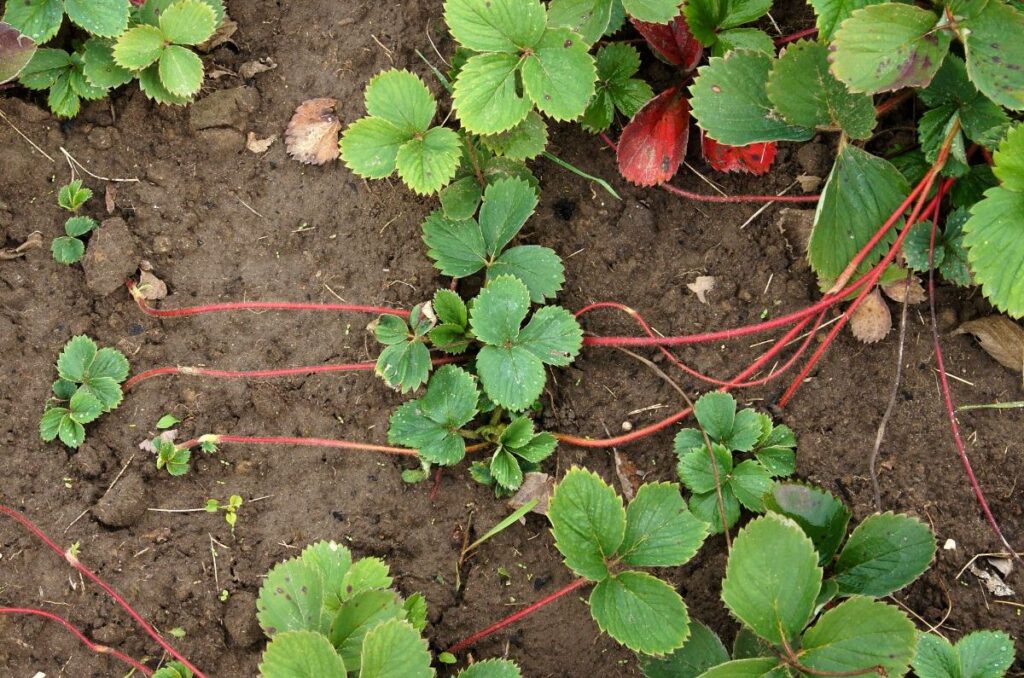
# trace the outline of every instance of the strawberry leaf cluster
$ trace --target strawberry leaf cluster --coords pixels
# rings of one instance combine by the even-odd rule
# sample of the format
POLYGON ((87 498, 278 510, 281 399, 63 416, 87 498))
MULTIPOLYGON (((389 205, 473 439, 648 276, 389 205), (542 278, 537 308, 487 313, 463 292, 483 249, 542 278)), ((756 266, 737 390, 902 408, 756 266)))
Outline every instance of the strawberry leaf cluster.
MULTIPOLYGON (((433 678, 432 656, 422 632, 426 625, 427 603, 420 593, 404 599, 394 588, 387 563, 377 558, 354 559, 348 549, 334 542, 320 541, 304 549, 300 555, 278 564, 268 572, 257 598, 257 620, 269 639, 259 666, 261 678, 294 678, 298 676, 353 676, 359 678, 379 678, 385 676, 401 676, 411 678, 433 678)), ((507 660, 481 661, 458 675, 462 678, 519 678, 520 674, 515 664, 507 660)))
POLYGON ((71 212, 76 215, 67 219, 65 226, 65 235, 55 238, 51 244, 51 252, 55 260, 66 265, 72 264, 80 260, 85 252, 85 244, 80 238, 96 228, 98 224, 93 218, 76 214, 81 208, 92 196, 92 191, 82 186, 82 180, 75 180, 60 188, 58 195, 58 203, 62 208, 71 212))

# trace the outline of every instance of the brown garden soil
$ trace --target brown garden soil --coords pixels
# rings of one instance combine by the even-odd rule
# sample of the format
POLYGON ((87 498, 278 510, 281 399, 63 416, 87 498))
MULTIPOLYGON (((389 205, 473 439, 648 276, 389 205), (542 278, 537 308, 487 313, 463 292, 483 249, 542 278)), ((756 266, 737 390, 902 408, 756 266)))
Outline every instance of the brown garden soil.
MULTIPOLYGON (((229 13, 239 25, 233 45, 216 49, 207 67, 234 71, 244 62, 268 56, 279 66, 245 83, 230 73, 210 82, 198 103, 187 109, 156 107, 132 87, 86 107, 77 119, 61 124, 19 89, 0 101, 0 111, 57 161, 50 163, 0 121, 0 245, 16 244, 38 229, 48 241, 62 231, 55 191, 70 177, 61 146, 99 176, 140 179, 117 185, 115 213, 131 231, 87 284, 82 267, 57 265, 44 247, 0 267, 0 499, 29 515, 62 544, 81 543, 81 559, 120 589, 159 630, 184 629, 178 648, 213 677, 253 676, 264 644, 255 621, 255 597, 266 569, 319 538, 338 540, 358 555, 386 557, 403 593, 424 592, 430 604, 428 635, 437 651, 571 581, 541 517, 533 516, 484 545, 472 561, 462 594, 453 592, 454 569, 463 530, 483 531, 509 511, 461 468, 445 471, 435 498, 430 484, 404 485, 399 474, 409 463, 366 453, 226 446, 215 456, 198 456, 190 474, 169 478, 138 445, 165 411, 180 417, 184 436, 209 432, 335 437, 384 443, 389 413, 403 400, 370 375, 318 376, 246 383, 173 377, 146 382, 129 393, 121 408, 90 428, 87 441, 76 454, 38 440, 37 425, 62 344, 81 332, 125 352, 135 370, 177 364, 246 369, 374 359, 376 350, 363 316, 305 313, 236 313, 159 321, 142 315, 116 280, 146 258, 171 290, 164 307, 238 299, 345 301, 410 307, 446 283, 432 268, 419 237, 419 223, 437 203, 413 196, 397 182, 362 182, 338 163, 311 169, 288 158, 279 139, 264 156, 244 150, 244 134, 279 135, 297 104, 310 97, 335 96, 344 122, 361 116, 363 84, 376 71, 398 65, 432 78, 414 51, 430 52, 429 33, 445 53, 440 0, 365 2, 228 0, 229 13), (243 506, 234 536, 219 515, 150 513, 146 508, 190 508, 234 493, 264 500, 243 506)), ((544 161, 534 165, 544 189, 541 206, 520 238, 556 249, 566 261, 568 281, 559 301, 571 310, 599 300, 616 300, 639 310, 666 335, 732 327, 798 309, 820 296, 793 232, 780 233, 777 206, 740 228, 758 206, 698 204, 619 181, 612 155, 579 130, 563 124, 553 133, 553 152, 595 174, 613 179, 623 201, 544 161), (700 274, 719 281, 704 305, 685 286, 700 274)), ((911 308, 906 345, 905 378, 882 451, 880 478, 884 508, 918 515, 957 547, 939 552, 934 568, 895 599, 926 623, 953 637, 983 627, 1007 630, 1021 643, 1021 607, 998 604, 971 573, 955 576, 975 554, 1000 550, 975 504, 951 442, 939 397, 925 309, 911 308)), ((897 348, 896 336, 866 347, 845 332, 781 418, 798 433, 799 478, 820 484, 851 503, 857 521, 874 511, 867 460, 891 385, 897 348)), ((653 422, 682 406, 673 390, 644 366, 613 350, 594 348, 552 377, 541 423, 553 430, 601 437, 653 422)), ((0 524, 0 604, 39 606, 67 616, 96 640, 142 658, 158 651, 111 602, 33 540, 6 522, 0 524)), ((638 676, 635 657, 597 630, 581 597, 572 595, 474 647, 475 658, 506 655, 520 663, 526 676, 638 676)), ((1004 531, 1018 546, 1024 541, 1024 428, 1020 411, 981 411, 961 416, 969 452, 1004 531)), ((995 364, 970 338, 951 334, 958 323, 990 312, 977 291, 943 287, 939 293, 941 328, 957 401, 978 403, 1022 399, 1021 377, 995 364)), ((123 667, 92 655, 69 635, 43 620, 0 618, 0 675, 118 676, 123 667)), ((726 554, 722 538, 712 538, 691 564, 661 573, 679 588, 692 614, 731 640, 736 628, 718 597, 726 554)), ((818 142, 803 149, 785 145, 767 178, 715 176, 729 192, 777 193, 802 173, 824 174, 831 151, 818 142)), ((703 371, 730 376, 759 353, 755 339, 683 350, 682 357, 703 371)), ((673 478, 672 430, 620 450, 651 480, 673 478)), ((561 447, 545 469, 554 474, 582 464, 615 481, 611 451, 561 447)), ((621 318, 594 314, 583 323, 593 333, 635 333, 621 318)), ((743 402, 766 408, 780 393, 778 386, 740 393, 743 402)), ((810 25, 804 6, 776 17, 788 31, 810 25)), ((89 212, 100 217, 107 182, 85 177, 97 195, 89 212)), ((677 182, 694 191, 712 190, 685 169, 677 182)), ((1007 583, 1024 592, 1019 568, 1007 583)))

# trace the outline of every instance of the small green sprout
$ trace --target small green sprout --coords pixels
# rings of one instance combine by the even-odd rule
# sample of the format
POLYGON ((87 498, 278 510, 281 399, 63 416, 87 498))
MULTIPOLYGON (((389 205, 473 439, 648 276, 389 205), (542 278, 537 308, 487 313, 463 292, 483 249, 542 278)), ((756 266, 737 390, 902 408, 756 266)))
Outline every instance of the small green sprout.
POLYGON ((219 500, 212 498, 208 499, 205 506, 205 511, 209 513, 215 513, 219 510, 224 511, 225 522, 229 525, 233 534, 237 519, 237 512, 244 502, 240 495, 231 495, 226 503, 222 504, 219 500))
POLYGON ((179 446, 172 441, 159 435, 150 442, 156 451, 156 469, 166 469, 170 476, 181 476, 187 473, 190 467, 191 450, 179 446))
POLYGON ((68 265, 78 262, 85 253, 85 244, 80 238, 95 229, 98 225, 96 221, 90 217, 76 214, 92 196, 92 191, 82 186, 82 180, 75 180, 60 188, 58 195, 58 204, 64 209, 75 214, 65 222, 65 235, 56 238, 52 241, 51 251, 55 261, 68 265))
POLYGON ((83 186, 82 180, 76 179, 61 187, 58 193, 58 204, 64 209, 76 214, 82 206, 92 197, 93 193, 89 188, 83 186))
POLYGON ((181 420, 171 414, 164 414, 157 422, 155 427, 159 430, 164 430, 169 429, 180 423, 181 420))

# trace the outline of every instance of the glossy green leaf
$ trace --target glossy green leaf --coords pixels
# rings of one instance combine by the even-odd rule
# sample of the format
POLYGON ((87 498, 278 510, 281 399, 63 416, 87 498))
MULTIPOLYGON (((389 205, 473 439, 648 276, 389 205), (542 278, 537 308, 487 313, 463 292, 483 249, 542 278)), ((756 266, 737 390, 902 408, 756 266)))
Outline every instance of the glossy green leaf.
POLYGON ((48 48, 39 48, 22 71, 19 80, 21 84, 30 89, 37 90, 47 89, 55 84, 58 78, 72 67, 73 63, 69 54, 64 50, 48 48))
POLYGON ((209 39, 216 28, 218 21, 213 9, 207 4, 201 0, 177 0, 159 15, 159 27, 167 41, 181 45, 197 45, 209 39))
POLYGON ((978 631, 962 637, 953 647, 947 640, 931 633, 921 634, 918 641, 916 652, 911 667, 919 678, 999 678, 1005 675, 1014 660, 1014 644, 1006 633, 994 631, 978 631))
POLYGON ((683 11, 692 34, 705 46, 711 46, 716 40, 719 31, 736 27, 754 21, 768 12, 771 7, 771 0, 688 0, 684 6, 683 11))
POLYGON ((466 62, 454 84, 453 97, 454 108, 463 126, 469 131, 476 134, 495 134, 511 129, 525 119, 532 108, 531 101, 520 93, 518 82, 520 60, 516 55, 501 53, 490 53, 473 56, 466 62))
POLYGON ((696 554, 707 535, 707 526, 688 510, 677 485, 670 483, 649 483, 641 486, 626 510, 626 527, 624 539, 617 551, 625 564, 637 567, 677 566, 687 562, 696 554))
POLYGON ((729 52, 735 50, 747 50, 767 54, 774 57, 775 51, 774 41, 768 34, 761 30, 753 28, 735 28, 717 33, 717 39, 712 48, 712 56, 724 56, 729 52))
POLYGON ((173 95, 181 97, 190 97, 198 93, 203 81, 204 71, 202 62, 196 53, 185 47, 175 45, 171 45, 164 48, 159 58, 159 71, 160 79, 165 88, 173 95))
POLYGON ((571 363, 582 347, 582 330, 575 316, 563 308, 555 306, 546 306, 537 311, 519 335, 517 343, 546 365, 565 366, 571 363))
POLYGON ((378 624, 393 619, 403 620, 405 615, 401 600, 395 592, 390 590, 372 590, 359 593, 346 602, 334 618, 329 633, 329 639, 342 658, 346 666, 354 671, 360 668, 363 642, 368 632, 378 624))
POLYGON ((536 208, 538 201, 536 193, 526 181, 514 178, 502 178, 492 183, 485 189, 479 217, 479 222, 488 254, 493 257, 503 250, 521 229, 536 208))
POLYGON ((998 104, 1012 110, 1024 110, 1024 69, 1019 68, 1024 61, 1024 43, 1019 39, 1024 30, 1024 11, 997 0, 986 3, 979 3, 980 10, 964 22, 963 38, 968 72, 972 81, 985 95, 998 104))
POLYGON ((386 121, 402 132, 407 139, 418 133, 425 133, 430 126, 436 111, 436 102, 424 83, 418 76, 406 70, 391 69, 380 73, 372 78, 366 88, 365 95, 365 107, 369 116, 386 121))
POLYGON ((809 0, 815 10, 816 18, 816 24, 819 30, 819 38, 827 42, 831 41, 836 29, 856 10, 870 5, 879 4, 886 0, 809 0))
POLYGON ((473 377, 459 366, 446 365, 439 368, 431 378, 423 397, 406 402, 395 411, 389 420, 388 442, 417 449, 422 457, 432 463, 447 465, 458 463, 465 455, 465 441, 458 432, 459 428, 467 424, 476 414, 479 394, 473 377))
POLYGON ((77 262, 85 255, 85 244, 77 238, 66 236, 61 236, 54 239, 51 244, 51 252, 55 261, 60 263, 69 265, 77 262))
POLYGON ((487 659, 489 660, 478 661, 469 666, 458 674, 458 678, 521 678, 521 674, 518 667, 512 661, 504 659, 487 659))
POLYGON ((477 370, 483 389, 489 398, 497 404, 514 411, 524 410, 539 397, 542 391, 545 379, 543 363, 534 355, 520 345, 508 348, 486 345, 477 354, 477 370))
POLYGON ((85 44, 83 56, 83 72, 89 83, 96 87, 107 89, 118 87, 131 81, 134 77, 131 71, 120 66, 115 62, 113 55, 113 47, 111 43, 93 38, 85 44))
POLYGON ((326 637, 319 633, 305 630, 283 632, 273 638, 264 652, 259 667, 260 675, 264 678, 311 678, 315 676, 334 676, 341 677, 346 675, 345 664, 326 637))
POLYGON ((445 323, 454 324, 465 328, 468 324, 468 311, 465 304, 458 294, 450 290, 440 289, 435 292, 432 302, 434 311, 441 322, 445 323))
POLYGON ((395 619, 378 624, 366 634, 362 649, 360 678, 433 678, 434 672, 430 665, 432 659, 427 644, 412 625, 405 621, 395 619))
POLYGON ((396 169, 397 159, 400 148, 410 139, 409 135, 388 121, 379 118, 365 117, 353 123, 347 128, 340 141, 340 156, 348 168, 360 176, 373 179, 380 179, 390 176, 396 169))
POLYGON ((811 541, 796 523, 776 514, 768 514, 749 523, 737 534, 727 563, 725 579, 722 584, 722 599, 733 614, 761 637, 776 645, 793 641, 810 619, 822 580, 822 571, 818 564, 818 556, 811 541))
POLYGON ((124 32, 115 42, 112 52, 113 58, 117 65, 128 70, 135 71, 143 69, 158 61, 165 47, 165 39, 160 30, 154 26, 138 25, 124 32))
POLYGON ((779 660, 774 657, 759 657, 755 658, 740 659, 727 662, 714 667, 702 674, 701 678, 785 678, 790 675, 785 669, 779 668, 779 660))
POLYGON ((523 60, 521 73, 523 89, 539 110, 555 120, 572 120, 582 115, 595 91, 596 68, 587 43, 576 34, 566 29, 549 29, 523 60))
POLYGON ((450 182, 455 175, 461 156, 461 141, 456 131, 443 127, 434 127, 421 136, 405 142, 398 150, 395 163, 399 175, 405 184, 417 194, 424 195, 435 193, 450 182))
POLYGON ((166 88, 161 79, 158 63, 155 63, 137 73, 140 89, 147 98, 161 104, 182 106, 190 103, 190 98, 177 95, 172 93, 166 88))
POLYGON ((331 618, 325 614, 323 603, 324 597, 323 582, 319 572, 314 566, 301 560, 293 559, 279 563, 269 571, 260 588, 257 604, 257 619, 267 636, 273 638, 281 632, 305 630, 325 634, 330 630, 331 618))
POLYGON ((520 334, 520 328, 529 310, 530 299, 528 290, 522 282, 510 276, 503 276, 494 279, 482 290, 473 303, 470 315, 470 323, 474 333, 484 343, 496 346, 514 345, 520 334))
MULTIPOLYGON (((691 492, 698 493, 714 492, 716 485, 716 473, 706 447, 697 447, 681 455, 677 468, 677 472, 682 482, 691 492)), ((733 462, 732 455, 728 449, 719 444, 713 444, 714 458, 717 469, 717 475, 719 484, 724 486, 727 481, 727 475, 733 471, 733 462)))
POLYGON ((536 303, 542 303, 549 298, 554 298, 561 289, 565 280, 563 263, 558 255, 550 248, 533 245, 524 245, 505 250, 488 268, 488 279, 503 275, 510 275, 516 277, 526 285, 529 291, 531 300, 536 303))
POLYGON ((849 509, 828 492, 819 488, 796 483, 777 483, 764 498, 767 510, 780 514, 796 522, 811 539, 819 555, 819 564, 824 566, 832 560, 844 538, 851 514, 849 509))
POLYGON ((446 217, 438 210, 429 215, 422 225, 424 242, 429 247, 427 255, 435 261, 435 265, 443 274, 458 278, 469 276, 479 271, 488 264, 488 255, 482 232, 478 223, 471 219, 454 221, 446 217))
POLYGON ((193 672, 177 661, 171 661, 153 673, 151 678, 193 678, 193 672))
POLYGON ((994 161, 993 172, 1003 187, 1013 191, 1024 192, 1024 124, 1019 124, 1010 130, 993 155, 994 161))
POLYGON ((375 371, 390 387, 398 389, 403 393, 413 390, 427 381, 431 365, 430 360, 429 350, 423 342, 418 341, 404 341, 387 346, 380 354, 376 364, 375 371))
POLYGON ((510 490, 516 490, 521 486, 523 479, 523 472, 518 461, 509 451, 502 449, 496 452, 493 456, 489 468, 491 478, 501 487, 510 490))
POLYGON ((600 581, 609 576, 606 560, 612 558, 622 544, 626 530, 626 514, 621 498, 596 474, 574 466, 556 487, 549 502, 548 517, 551 523, 556 548, 562 553, 567 566, 577 574, 593 581, 600 581))
POLYGON ((366 591, 389 589, 393 583, 388 566, 382 559, 373 557, 364 557, 354 562, 345 573, 342 582, 341 598, 343 603, 366 591))
POLYGON ((834 577, 842 594, 849 595, 854 594, 881 597, 906 586, 919 577, 929 566, 935 554, 936 548, 935 537, 927 525, 910 516, 888 512, 870 516, 854 529, 843 549, 833 569, 834 577))
POLYGON ((766 469, 758 462, 754 460, 744 460, 733 469, 729 483, 738 501, 749 510, 756 512, 764 512, 764 497, 771 489, 774 483, 766 469))
POLYGON ((967 249, 971 269, 986 298, 997 308, 1016 318, 1024 317, 1024 277, 1016 273, 1024 268, 1024 193, 998 187, 987 190, 985 197, 972 208, 971 217, 963 227, 965 235, 963 243, 967 249))
POLYGON ((694 408, 694 414, 703 429, 712 440, 723 442, 731 436, 734 426, 737 405, 735 399, 728 393, 714 391, 702 395, 696 402, 694 408))
POLYGON ((482 189, 475 176, 467 176, 456 180, 440 191, 439 196, 444 215, 448 220, 457 221, 469 219, 475 215, 482 198, 482 189))
POLYGON ((538 113, 531 111, 524 120, 505 132, 481 137, 481 143, 495 154, 518 160, 532 159, 541 154, 547 145, 548 138, 547 125, 538 113))
MULTIPOLYGON (((70 20, 93 35, 101 37, 115 37, 121 34, 128 26, 128 22, 130 5, 129 0, 64 0, 64 8, 70 20)), ((15 4, 22 0, 14 0, 15 4)))
POLYGON ((589 601, 592 615, 602 631, 632 650, 649 655, 660 655, 668 653, 682 646, 689 634, 688 616, 686 606, 679 594, 665 582, 647 573, 634 571, 625 571, 604 579, 597 584, 591 594, 589 601))
POLYGON ((65 224, 65 232, 67 236, 76 237, 84 235, 98 226, 98 223, 90 217, 84 216, 76 216, 68 219, 65 224))
POLYGON ((735 495, 731 484, 727 483, 721 489, 722 501, 720 506, 716 491, 704 493, 695 493, 691 495, 688 505, 694 516, 709 525, 712 534, 720 534, 726 529, 731 529, 738 521, 740 514, 740 505, 735 495), (724 527, 722 516, 724 507, 724 527))
POLYGON ((822 672, 838 673, 867 672, 878 666, 889 676, 900 676, 905 674, 914 655, 916 631, 910 619, 898 608, 867 598, 857 597, 846 601, 824 613, 812 627, 805 632, 802 640, 800 662, 811 669, 822 672))
POLYGON ((63 21, 64 9, 62 0, 17 0, 12 2, 7 2, 2 20, 29 37, 37 44, 42 44, 47 42, 57 34, 63 21))
POLYGON ((641 670, 645 678, 696 678, 712 667, 729 661, 729 654, 717 635, 703 624, 691 619, 689 624, 690 634, 683 646, 663 658, 642 656, 640 662, 641 670))
POLYGON ((333 541, 321 541, 305 547, 299 558, 308 565, 312 566, 320 575, 323 585, 323 604, 326 611, 329 615, 336 614, 341 605, 342 591, 344 583, 344 578, 352 565, 352 556, 349 550, 333 541))
POLYGON ((98 398, 88 391, 80 388, 71 398, 69 402, 70 418, 74 421, 80 424, 90 423, 99 417, 104 411, 103 405, 98 398))
POLYGON ((57 438, 60 431, 62 420, 70 415, 69 409, 62 407, 51 407, 46 409, 39 423, 39 431, 41 439, 46 442, 50 442, 57 438))
POLYGON ((577 33, 589 44, 593 44, 598 41, 608 28, 610 23, 613 4, 611 0, 551 0, 548 6, 548 19, 551 26, 567 28, 577 33))
POLYGON ((494 0, 484 3, 473 0, 446 0, 444 7, 444 16, 451 34, 460 45, 477 52, 501 52, 514 53, 523 48, 534 47, 544 34, 547 21, 545 7, 537 0, 494 0))

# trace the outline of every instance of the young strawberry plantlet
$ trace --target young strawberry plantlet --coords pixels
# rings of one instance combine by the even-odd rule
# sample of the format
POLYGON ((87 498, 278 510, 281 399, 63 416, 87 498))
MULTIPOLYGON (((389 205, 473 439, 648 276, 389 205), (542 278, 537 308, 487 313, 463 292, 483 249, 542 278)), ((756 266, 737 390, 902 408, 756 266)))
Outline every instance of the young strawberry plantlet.
POLYGON ((58 198, 58 204, 64 209, 75 214, 65 222, 65 235, 54 239, 51 245, 51 249, 54 259, 60 263, 69 265, 80 260, 85 252, 85 245, 80 238, 96 228, 97 222, 89 217, 76 214, 92 196, 92 191, 82 186, 82 180, 74 180, 59 189, 58 198))
POLYGON ((68 447, 77 448, 84 442, 86 434, 84 426, 116 408, 122 400, 121 384, 127 377, 130 368, 127 360, 117 349, 107 348, 99 349, 92 339, 83 335, 74 337, 66 344, 57 361, 58 378, 52 385, 53 394, 40 421, 39 429, 41 438, 47 442, 59 438, 68 447))
POLYGON ((736 400, 728 393, 714 392, 703 395, 696 402, 693 410, 701 430, 693 428, 682 429, 675 438, 674 447, 679 460, 677 472, 684 486, 692 492, 688 506, 695 516, 710 525, 712 533, 720 533, 733 527, 739 518, 741 505, 754 513, 765 512, 764 496, 774 485, 773 477, 786 477, 795 471, 795 437, 787 426, 773 426, 770 417, 748 408, 737 412, 736 400), (746 453, 754 457, 737 463, 733 460, 734 453, 746 453), (703 434, 712 442, 713 455, 709 453, 703 434))
MULTIPOLYGON (((426 600, 418 593, 404 600, 393 587, 388 566, 378 558, 365 558, 354 561, 348 549, 333 542, 322 541, 307 547, 299 556, 280 563, 270 570, 261 588, 257 602, 257 615, 260 625, 270 639, 259 667, 262 678, 293 678, 307 676, 376 678, 380 676, 399 676, 411 678, 430 678, 435 675, 430 651, 421 634, 426 625, 426 600)), ((458 675, 464 678, 518 678, 520 674, 514 663, 504 660, 488 660, 476 664, 458 675)))

